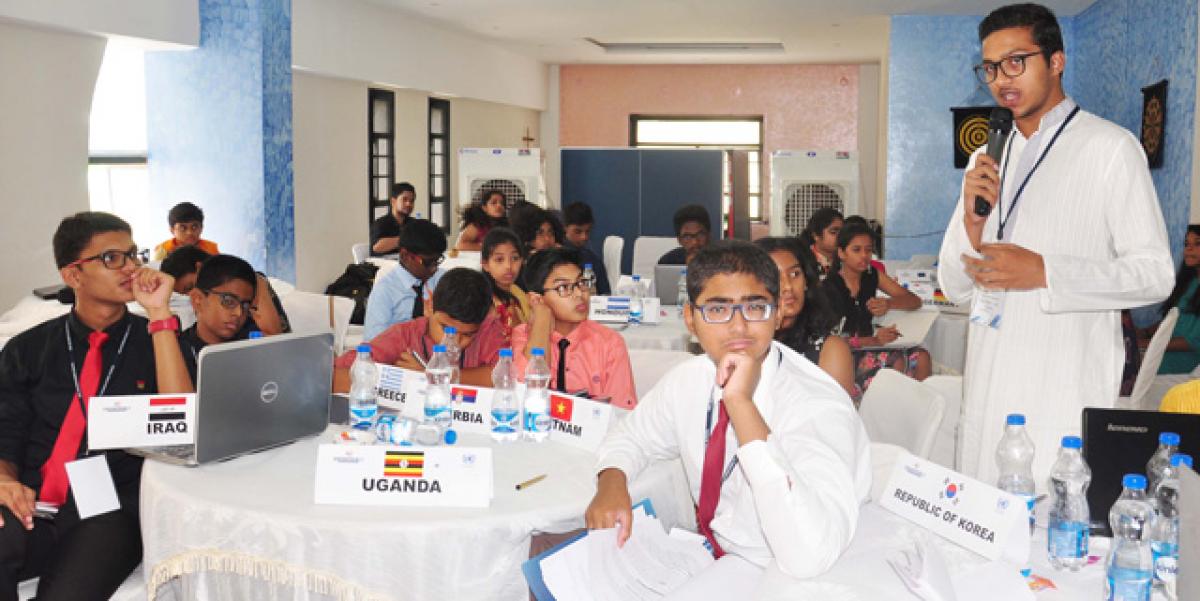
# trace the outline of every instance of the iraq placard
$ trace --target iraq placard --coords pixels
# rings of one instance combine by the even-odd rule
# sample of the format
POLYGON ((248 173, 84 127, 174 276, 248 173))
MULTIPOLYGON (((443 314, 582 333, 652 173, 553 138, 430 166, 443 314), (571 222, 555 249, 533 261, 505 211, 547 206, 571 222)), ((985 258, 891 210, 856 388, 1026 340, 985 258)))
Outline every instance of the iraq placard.
POLYGON ((134 448, 192 444, 194 440, 195 393, 182 394, 103 396, 91 397, 88 406, 88 450, 98 450, 120 448, 134 448))
POLYGON ((492 449, 484 447, 437 447, 321 444, 319 448, 314 481, 314 502, 318 504, 488 508, 493 492, 492 449))
POLYGON ((597 450, 608 430, 613 408, 610 404, 559 393, 551 392, 549 397, 551 422, 550 433, 550 440, 592 452, 597 450))

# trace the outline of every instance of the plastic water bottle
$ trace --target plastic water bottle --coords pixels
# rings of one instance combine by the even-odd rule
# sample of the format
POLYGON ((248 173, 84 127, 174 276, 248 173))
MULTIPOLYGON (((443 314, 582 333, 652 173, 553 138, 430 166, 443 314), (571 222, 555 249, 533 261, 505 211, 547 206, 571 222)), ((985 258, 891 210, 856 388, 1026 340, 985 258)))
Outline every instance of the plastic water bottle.
POLYGON ((1110 510, 1109 518, 1113 533, 1113 547, 1106 562, 1105 598, 1110 601, 1149 601, 1152 589, 1153 559, 1151 548, 1146 538, 1154 517, 1154 512, 1145 495, 1146 478, 1140 474, 1126 474, 1123 479, 1123 491, 1110 510))
POLYGON ((1025 430, 1026 417, 1021 414, 1009 414, 1006 419, 1005 431, 996 449, 996 460, 999 471, 998 488, 1025 499, 1029 510, 1031 533, 1034 525, 1033 508, 1035 498, 1035 484, 1032 471, 1035 449, 1034 443, 1025 430))
POLYGON ((513 353, 511 349, 506 348, 499 351, 499 360, 492 371, 492 380, 494 391, 491 415, 491 434, 494 441, 504 443, 516 441, 520 436, 519 416, 521 411, 521 405, 516 396, 516 380, 513 370, 513 353))
POLYGON ((251 340, 259 339, 263 338, 263 333, 258 330, 251 330, 248 334, 248 339, 251 340))
POLYGON ((1154 494, 1157 500, 1158 514, 1150 531, 1150 544, 1152 552, 1155 588, 1169 589, 1177 577, 1179 553, 1179 474, 1180 466, 1193 467, 1192 456, 1179 453, 1172 455, 1169 468, 1154 494))
POLYGON ((525 377, 526 387, 524 401, 524 438, 536 442, 541 442, 548 439, 551 421, 549 414, 549 391, 550 371, 545 358, 545 349, 535 347, 531 351, 531 358, 527 366, 525 377))
POLYGON ((588 289, 591 295, 597 295, 596 284, 596 277, 592 263, 585 263, 583 267, 582 277, 589 282, 588 289))
POLYGON ((1161 432, 1159 436, 1159 446, 1146 465, 1147 488, 1148 496, 1153 506, 1157 501, 1155 495, 1158 485, 1170 469, 1170 458, 1177 453, 1180 442, 1180 434, 1172 432, 1161 432))
POLYGON ((689 300, 686 278, 686 268, 680 271, 681 272, 677 287, 677 304, 680 315, 682 315, 685 306, 689 300))
POLYGON ((360 344, 357 348, 357 356, 350 369, 351 385, 349 400, 350 425, 355 429, 368 430, 372 428, 378 409, 375 386, 377 381, 377 368, 371 356, 371 350, 369 344, 360 344))
POLYGON ((457 331, 455 327, 451 326, 445 326, 442 344, 445 348, 446 356, 451 372, 451 383, 456 384, 460 382, 460 366, 461 350, 457 341, 457 331))
POLYGON ((641 323, 643 316, 643 296, 642 287, 639 275, 632 275, 633 284, 630 291, 629 312, 628 323, 636 325, 641 323))
POLYGON ((1062 438, 1062 445, 1057 459, 1051 470, 1050 479, 1052 496, 1048 528, 1048 561, 1055 569, 1077 571, 1086 564, 1089 544, 1089 526, 1090 516, 1086 493, 1091 477, 1091 472, 1081 454, 1082 441, 1079 437, 1067 436, 1062 438))
POLYGON ((446 355, 446 348, 442 345, 436 345, 425 371, 427 382, 423 419, 417 430, 417 443, 430 446, 440 444, 450 429, 452 416, 450 390, 452 371, 446 355))

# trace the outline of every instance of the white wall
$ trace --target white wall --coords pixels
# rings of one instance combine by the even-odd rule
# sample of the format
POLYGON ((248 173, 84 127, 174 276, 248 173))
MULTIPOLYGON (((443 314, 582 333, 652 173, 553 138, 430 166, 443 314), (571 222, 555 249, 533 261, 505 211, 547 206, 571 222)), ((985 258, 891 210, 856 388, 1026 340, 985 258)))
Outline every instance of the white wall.
POLYGON ((546 67, 534 58, 515 52, 502 43, 447 29, 435 23, 386 7, 360 1, 293 0, 293 64, 315 73, 426 91, 436 94, 479 99, 543 110, 546 100, 546 67))
POLYGON ((860 165, 860 204, 865 218, 872 219, 879 217, 877 197, 878 161, 878 151, 881 131, 879 118, 880 94, 879 85, 881 69, 878 64, 865 64, 859 66, 858 103, 858 150, 860 165))
MULTIPOLYGON (((458 197, 458 151, 462 148, 524 148, 523 138, 527 128, 531 138, 540 139, 540 111, 482 101, 465 99, 451 99, 450 118, 450 140, 452 153, 450 197, 455 211, 458 197)), ((458 214, 452 214, 452 234, 456 237, 459 227, 458 214)))
POLYGON ((59 32, 0 22, 0 123, 0 223, 0 256, 8 259, 0 262, 0 311, 5 311, 34 288, 61 282, 53 259, 52 236, 60 220, 66 215, 89 209, 86 172, 88 156, 88 124, 94 86, 105 47, 104 38, 59 32))
POLYGON ((546 189, 549 206, 560 208, 565 204, 561 198, 561 149, 559 141, 560 117, 560 70, 559 65, 548 66, 547 107, 541 114, 539 144, 542 151, 546 189))
POLYGON ((419 212, 425 218, 429 218, 429 179, 428 122, 429 97, 426 93, 413 90, 395 90, 395 113, 396 131, 395 181, 407 181, 413 184, 416 189, 414 213, 419 212))
POLYGON ((133 38, 162 50, 164 46, 197 46, 199 41, 198 0, 0 0, 0 21, 7 20, 42 27, 77 33, 133 38))

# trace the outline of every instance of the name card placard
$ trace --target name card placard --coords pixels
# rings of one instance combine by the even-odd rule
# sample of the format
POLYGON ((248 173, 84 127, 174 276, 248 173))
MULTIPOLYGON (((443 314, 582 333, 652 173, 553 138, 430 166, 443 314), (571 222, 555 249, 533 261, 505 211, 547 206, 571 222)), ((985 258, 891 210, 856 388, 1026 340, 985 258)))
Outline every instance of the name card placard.
MULTIPOLYGON (((491 430, 490 417, 494 389, 483 387, 456 384, 450 386, 452 420, 454 429, 459 432, 490 434, 491 430)), ((402 413, 407 416, 419 421, 424 417, 425 387, 418 391, 414 391, 403 406, 402 413)))
POLYGON ((376 393, 377 401, 381 407, 400 411, 404 410, 411 396, 419 396, 427 384, 427 380, 424 373, 408 370, 390 365, 378 363, 377 368, 376 393))
POLYGON ((551 391, 549 400, 551 421, 550 440, 592 452, 597 450, 608 431, 613 409, 610 404, 551 391))
POLYGON ((1025 500, 936 464, 907 453, 900 453, 880 502, 882 507, 953 542, 992 560, 1003 559, 1022 567, 1027 563, 1030 550, 1029 511, 1025 500))
MULTIPOLYGON (((589 303, 589 319, 599 322, 616 323, 623 323, 628 321, 630 309, 630 296, 591 296, 589 303)), ((656 297, 645 297, 643 301, 643 310, 642 323, 658 323, 660 319, 660 300, 656 297)))
POLYGON ((318 504, 441 507, 465 507, 488 508, 493 494, 493 472, 492 449, 484 447, 438 447, 323 444, 319 446, 314 482, 314 502, 318 504))
POLYGON ((181 394, 105 396, 96 396, 91 398, 88 405, 88 450, 151 447, 194 444, 195 408, 195 393, 181 394))

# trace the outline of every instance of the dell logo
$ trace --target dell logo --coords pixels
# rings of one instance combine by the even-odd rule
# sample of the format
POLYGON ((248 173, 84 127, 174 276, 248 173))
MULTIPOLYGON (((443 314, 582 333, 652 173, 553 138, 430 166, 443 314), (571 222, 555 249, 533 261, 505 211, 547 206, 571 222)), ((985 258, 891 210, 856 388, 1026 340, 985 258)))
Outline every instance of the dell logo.
POLYGON ((273 381, 269 381, 264 384, 260 390, 260 399, 265 403, 270 403, 276 400, 279 392, 277 383, 273 381))

